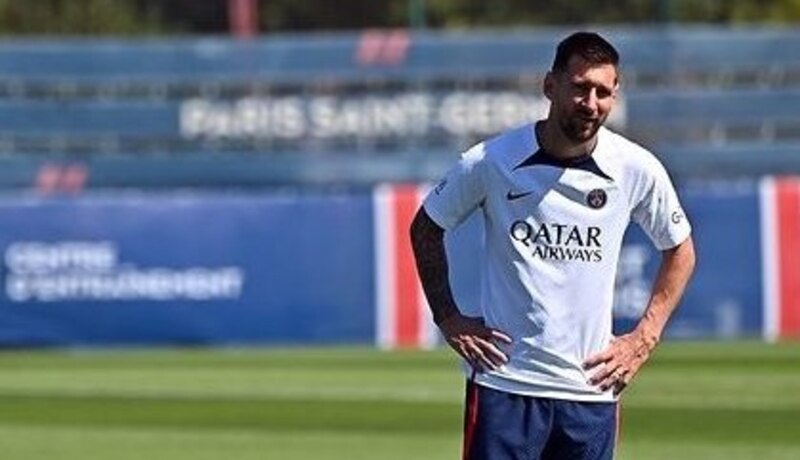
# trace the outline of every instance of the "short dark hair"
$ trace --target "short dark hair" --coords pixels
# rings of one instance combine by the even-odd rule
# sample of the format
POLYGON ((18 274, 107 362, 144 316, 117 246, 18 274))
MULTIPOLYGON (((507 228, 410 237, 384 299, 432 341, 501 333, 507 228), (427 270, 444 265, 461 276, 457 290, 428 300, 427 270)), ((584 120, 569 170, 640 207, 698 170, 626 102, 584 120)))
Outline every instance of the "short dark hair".
POLYGON ((567 37, 559 43, 553 63, 552 68, 553 71, 561 72, 566 70, 571 57, 577 55, 590 64, 597 65, 610 64, 618 68, 619 60, 619 55, 616 49, 606 40, 597 33, 589 32, 576 32, 567 37))

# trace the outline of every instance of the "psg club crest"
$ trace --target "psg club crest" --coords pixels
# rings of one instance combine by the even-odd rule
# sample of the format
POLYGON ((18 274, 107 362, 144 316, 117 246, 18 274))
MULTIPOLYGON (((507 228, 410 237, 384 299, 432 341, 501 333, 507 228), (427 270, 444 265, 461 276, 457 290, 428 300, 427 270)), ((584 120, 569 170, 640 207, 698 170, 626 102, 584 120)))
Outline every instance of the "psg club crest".
POLYGON ((607 195, 605 191, 601 189, 594 189, 587 194, 586 201, 589 207, 595 209, 599 209, 605 206, 607 199, 607 195))

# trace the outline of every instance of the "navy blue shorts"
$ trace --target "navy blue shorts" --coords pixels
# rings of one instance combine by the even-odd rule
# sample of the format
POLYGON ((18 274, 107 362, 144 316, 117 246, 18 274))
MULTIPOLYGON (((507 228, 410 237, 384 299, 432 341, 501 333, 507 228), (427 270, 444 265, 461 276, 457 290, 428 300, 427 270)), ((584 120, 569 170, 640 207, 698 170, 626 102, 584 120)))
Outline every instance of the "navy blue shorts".
POLYGON ((463 460, 612 460, 616 441, 618 424, 618 403, 578 402, 525 396, 508 393, 481 386, 469 381, 467 385, 464 432, 463 460))

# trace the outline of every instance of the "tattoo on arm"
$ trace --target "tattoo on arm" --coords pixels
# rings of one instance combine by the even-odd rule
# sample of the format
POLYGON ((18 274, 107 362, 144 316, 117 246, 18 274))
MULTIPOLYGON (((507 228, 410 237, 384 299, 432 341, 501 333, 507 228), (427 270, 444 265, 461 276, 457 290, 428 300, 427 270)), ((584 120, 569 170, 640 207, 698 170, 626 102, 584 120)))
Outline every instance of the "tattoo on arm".
POLYGON ((448 275, 449 269, 444 243, 444 230, 440 227, 429 217, 424 208, 420 208, 411 225, 411 240, 419 277, 432 312, 435 323, 439 324, 447 318, 459 312, 452 293, 448 275))

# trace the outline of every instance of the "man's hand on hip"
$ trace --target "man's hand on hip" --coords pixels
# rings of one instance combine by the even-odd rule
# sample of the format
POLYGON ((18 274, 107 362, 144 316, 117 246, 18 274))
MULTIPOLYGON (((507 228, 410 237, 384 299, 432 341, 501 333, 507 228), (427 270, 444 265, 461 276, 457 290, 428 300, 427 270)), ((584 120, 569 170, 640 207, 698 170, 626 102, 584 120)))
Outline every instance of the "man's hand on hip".
POLYGON ((454 314, 439 323, 439 327, 447 343, 478 372, 488 369, 495 370, 509 361, 507 357, 497 344, 512 344, 512 339, 504 332, 486 327, 482 318, 467 317, 460 314, 454 314))
POLYGON ((650 356, 655 344, 645 339, 642 333, 635 332, 616 337, 606 349, 588 358, 584 363, 584 368, 588 370, 599 368, 590 378, 589 383, 598 386, 603 392, 613 387, 615 395, 621 393, 633 379, 650 356))

